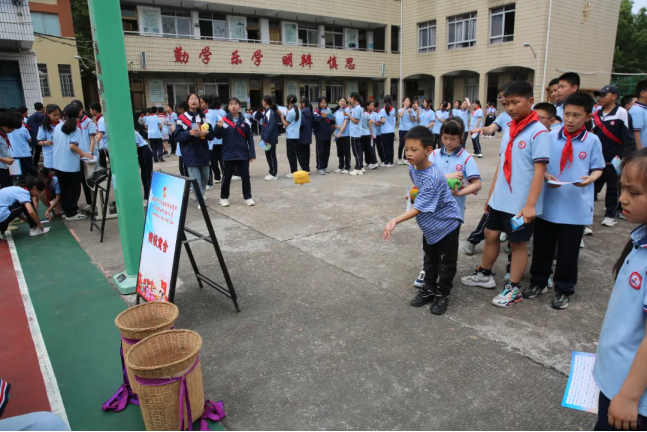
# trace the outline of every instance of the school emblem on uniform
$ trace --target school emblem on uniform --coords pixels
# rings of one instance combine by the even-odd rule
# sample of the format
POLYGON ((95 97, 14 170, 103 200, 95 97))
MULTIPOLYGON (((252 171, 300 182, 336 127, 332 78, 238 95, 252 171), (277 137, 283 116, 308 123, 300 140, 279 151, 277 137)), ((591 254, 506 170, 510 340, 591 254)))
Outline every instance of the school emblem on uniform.
POLYGON ((629 280, 629 282, 632 288, 637 289, 635 290, 640 290, 640 289, 642 285, 642 277, 638 272, 634 272, 630 275, 629 280))
POLYGON ((583 151, 579 153, 579 157, 581 160, 585 159, 587 155, 586 152, 583 151))
POLYGON ((526 143, 525 141, 521 141, 518 143, 518 147, 521 149, 524 149, 526 147, 526 143))
POLYGON ((457 172, 458 171, 462 171, 463 167, 461 164, 457 164, 455 168, 457 172))

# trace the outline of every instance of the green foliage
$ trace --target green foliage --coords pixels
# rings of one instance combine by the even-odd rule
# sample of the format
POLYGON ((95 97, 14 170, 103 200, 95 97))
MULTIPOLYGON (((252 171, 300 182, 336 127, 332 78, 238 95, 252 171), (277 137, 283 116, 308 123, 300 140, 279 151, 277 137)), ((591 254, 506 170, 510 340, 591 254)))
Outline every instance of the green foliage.
POLYGON ((613 72, 626 73, 630 73, 647 72, 647 57, 645 54, 647 51, 647 12, 644 7, 635 16, 632 12, 633 0, 622 0, 621 4, 617 32, 615 54, 614 59, 613 72))
POLYGON ((77 42, 78 55, 82 57, 82 61, 79 62, 82 76, 83 79, 89 78, 96 79, 94 59, 94 55, 92 47, 92 35, 88 5, 88 0, 71 0, 71 5, 74 29, 77 42))

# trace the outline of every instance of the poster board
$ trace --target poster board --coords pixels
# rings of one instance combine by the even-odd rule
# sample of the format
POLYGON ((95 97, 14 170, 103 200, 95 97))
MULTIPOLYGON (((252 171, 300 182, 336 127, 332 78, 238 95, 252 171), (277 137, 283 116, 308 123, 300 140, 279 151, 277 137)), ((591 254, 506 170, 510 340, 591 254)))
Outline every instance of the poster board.
POLYGON ((144 232, 137 283, 137 294, 146 301, 173 301, 180 254, 181 238, 183 234, 184 219, 188 197, 189 183, 185 178, 154 170, 153 174, 149 199, 145 217, 144 232))
POLYGON ((165 91, 164 80, 158 79, 154 79, 152 80, 148 80, 149 90, 149 101, 153 103, 161 103, 165 102, 165 91))
POLYGON ((243 102, 247 100, 247 81, 241 80, 236 80, 234 83, 234 94, 237 99, 239 99, 239 101, 243 102))

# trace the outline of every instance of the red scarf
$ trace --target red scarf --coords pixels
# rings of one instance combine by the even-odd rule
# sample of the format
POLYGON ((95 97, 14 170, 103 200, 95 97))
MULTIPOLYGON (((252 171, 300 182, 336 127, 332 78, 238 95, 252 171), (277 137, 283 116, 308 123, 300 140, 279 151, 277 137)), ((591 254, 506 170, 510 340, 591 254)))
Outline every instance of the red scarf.
POLYGON ((77 125, 79 129, 82 129, 82 124, 87 118, 88 117, 84 115, 84 117, 80 120, 81 121, 77 120, 77 125))
POLYGON ((503 166, 503 170, 506 180, 510 187, 511 192, 512 190, 511 182, 512 170, 512 149, 514 144, 514 140, 522 131, 525 127, 534 122, 539 120, 537 112, 531 111, 533 112, 519 123, 515 120, 512 121, 509 126, 509 133, 510 139, 507 145, 505 153, 505 157, 503 166))
POLYGON ((7 134, 2 130, 0 128, 0 137, 4 138, 7 143, 9 149, 11 149, 11 145, 7 134))
POLYGON ((566 166, 567 161, 569 164, 569 168, 572 164, 573 158, 573 150, 572 139, 576 137, 580 134, 586 129, 584 124, 579 130, 571 134, 567 131, 565 127, 562 130, 564 136, 567 140, 562 152, 560 163, 560 176, 566 166))
POLYGON ((97 124, 98 122, 103 116, 102 114, 98 114, 96 120, 97 124))
POLYGON ((23 120, 23 124, 27 129, 27 130, 31 131, 31 129, 23 120))

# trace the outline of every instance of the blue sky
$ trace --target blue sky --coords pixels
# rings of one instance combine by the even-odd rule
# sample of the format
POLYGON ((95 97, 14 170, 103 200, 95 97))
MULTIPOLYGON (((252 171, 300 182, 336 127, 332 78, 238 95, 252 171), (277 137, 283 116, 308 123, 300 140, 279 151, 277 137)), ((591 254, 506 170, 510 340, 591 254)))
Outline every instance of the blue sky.
POLYGON ((634 0, 634 5, 633 12, 636 13, 643 7, 647 7, 647 0, 634 0))

